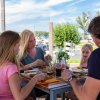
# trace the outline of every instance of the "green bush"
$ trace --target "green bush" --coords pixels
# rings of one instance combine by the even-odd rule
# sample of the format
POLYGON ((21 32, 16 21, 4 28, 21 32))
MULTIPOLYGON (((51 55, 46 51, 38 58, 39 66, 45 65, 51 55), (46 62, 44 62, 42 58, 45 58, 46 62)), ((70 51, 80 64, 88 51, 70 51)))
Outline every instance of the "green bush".
POLYGON ((67 23, 68 24, 58 24, 55 26, 53 32, 54 30, 54 42, 56 46, 60 48, 60 47, 64 47, 64 42, 68 42, 76 44, 79 44, 80 40, 80 35, 78 31, 77 27, 71 24, 67 23))

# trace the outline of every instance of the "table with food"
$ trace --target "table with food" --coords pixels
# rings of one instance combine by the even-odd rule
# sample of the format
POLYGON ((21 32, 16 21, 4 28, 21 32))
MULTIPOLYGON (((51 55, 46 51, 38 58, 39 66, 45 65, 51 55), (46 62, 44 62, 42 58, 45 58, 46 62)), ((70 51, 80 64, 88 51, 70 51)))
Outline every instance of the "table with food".
MULTIPOLYGON (((46 73, 46 78, 43 80, 37 83, 35 87, 49 94, 50 94, 50 100, 56 100, 58 94, 61 94, 63 99, 64 100, 65 98, 64 94, 66 94, 64 93, 72 90, 70 89, 72 89, 70 84, 68 84, 70 83, 66 81, 66 83, 61 77, 61 72, 66 68, 58 68, 47 66, 40 69, 38 68, 31 69, 33 70, 28 70, 21 73, 21 77, 22 77, 27 80, 30 80, 33 76, 34 78, 34 75, 41 73, 41 72, 46 73)), ((71 68, 68 69, 71 70, 74 74, 74 75, 80 79, 83 79, 84 80, 87 73, 87 69, 71 68)))

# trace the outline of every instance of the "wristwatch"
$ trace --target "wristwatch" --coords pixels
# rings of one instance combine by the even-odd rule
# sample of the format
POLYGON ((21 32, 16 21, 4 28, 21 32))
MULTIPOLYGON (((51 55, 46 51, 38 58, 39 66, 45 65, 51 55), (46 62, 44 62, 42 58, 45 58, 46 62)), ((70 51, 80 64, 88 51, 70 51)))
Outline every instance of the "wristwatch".
POLYGON ((75 75, 71 74, 67 77, 67 79, 69 82, 73 80, 71 79, 77 78, 75 75))

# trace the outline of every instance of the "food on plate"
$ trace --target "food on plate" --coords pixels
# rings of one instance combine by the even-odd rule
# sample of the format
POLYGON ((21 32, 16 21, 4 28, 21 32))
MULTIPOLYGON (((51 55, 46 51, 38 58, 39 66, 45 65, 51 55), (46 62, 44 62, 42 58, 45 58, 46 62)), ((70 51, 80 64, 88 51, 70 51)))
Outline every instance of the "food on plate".
POLYGON ((78 69, 82 69, 82 67, 80 66, 75 67, 78 69))
POLYGON ((38 83, 43 85, 47 85, 51 83, 53 83, 60 82, 60 81, 54 78, 51 78, 47 79, 43 81, 38 82, 38 83))

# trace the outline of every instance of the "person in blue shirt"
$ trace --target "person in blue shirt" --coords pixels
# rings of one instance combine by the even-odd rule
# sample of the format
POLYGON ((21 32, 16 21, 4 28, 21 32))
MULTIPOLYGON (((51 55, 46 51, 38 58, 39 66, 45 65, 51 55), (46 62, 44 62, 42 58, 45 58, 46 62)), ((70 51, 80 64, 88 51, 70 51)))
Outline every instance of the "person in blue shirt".
POLYGON ((88 70, 88 74, 84 84, 83 85, 79 85, 78 82, 77 78, 68 70, 64 70, 62 73, 62 78, 65 80, 69 80, 70 83, 76 95, 79 100, 100 100, 100 94, 99 96, 100 90, 100 16, 98 16, 93 19, 92 20, 89 25, 88 30, 88 31, 91 35, 94 42, 98 47, 98 48, 93 51, 90 56, 87 64, 88 70))
MULTIPOLYGON (((45 57, 44 58, 44 53, 42 49, 38 47, 34 46, 36 45, 36 40, 33 32, 29 30, 24 30, 21 34, 20 46, 19 48, 18 59, 21 63, 20 65, 22 66, 18 69, 20 70, 24 70, 33 69, 35 67, 39 67, 37 68, 42 67, 46 65, 50 62, 51 58, 49 55, 45 57)), ((47 94, 42 92, 42 91, 35 89, 37 96, 40 96, 42 93, 42 95, 47 94)), ((26 84, 25 80, 23 80, 21 84, 22 86, 26 84)))
POLYGON ((20 48, 18 56, 19 61, 21 61, 22 65, 21 63, 22 67, 19 69, 24 70, 31 69, 35 67, 41 67, 48 64, 50 62, 51 58, 48 54, 45 58, 44 55, 44 51, 40 48, 35 46, 36 44, 36 40, 34 35, 32 31, 28 30, 24 30, 21 34, 20 48))

